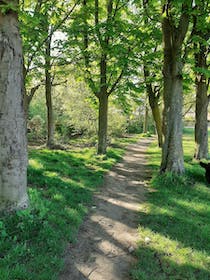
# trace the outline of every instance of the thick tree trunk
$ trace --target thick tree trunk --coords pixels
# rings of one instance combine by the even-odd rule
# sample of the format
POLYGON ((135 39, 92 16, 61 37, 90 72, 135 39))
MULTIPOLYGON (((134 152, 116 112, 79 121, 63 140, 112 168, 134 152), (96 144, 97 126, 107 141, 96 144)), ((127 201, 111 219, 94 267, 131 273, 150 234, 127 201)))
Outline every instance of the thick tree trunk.
MULTIPOLYGON (((208 118, 207 120, 208 114, 208 104, 207 87, 207 83, 205 75, 197 72, 196 77, 196 106, 195 129, 195 153, 194 157, 197 159, 208 158, 208 118)), ((196 67, 199 67, 205 69, 207 68, 206 57, 206 47, 204 46, 200 46, 200 50, 198 54, 195 55, 196 67)))
MULTIPOLYGON (((162 149, 162 153, 161 172, 169 171, 176 173, 183 173, 184 171, 183 149, 182 144, 182 128, 183 130, 182 123, 182 81, 179 76, 178 73, 174 73, 174 75, 169 75, 164 77, 164 95, 163 93, 164 100, 163 125, 164 143, 162 149)), ((176 64, 172 66, 175 68, 179 68, 178 66, 179 62, 173 63, 176 64)))
POLYGON ((181 49, 182 43, 186 34, 189 23, 188 15, 183 13, 180 19, 180 23, 178 28, 172 25, 172 23, 169 18, 164 18, 162 25, 163 31, 164 53, 163 78, 164 82, 163 101, 164 99, 163 124, 164 142, 162 148, 162 153, 161 172, 169 171, 175 173, 184 173, 184 165, 182 141, 182 112, 183 98, 182 71, 183 65, 181 57, 181 49))
POLYGON ((45 66, 45 93, 46 97, 47 115, 47 146, 48 148, 52 148, 54 145, 54 116, 53 112, 52 95, 52 88, 51 69, 51 38, 48 38, 47 42, 46 43, 46 47, 45 66))
POLYGON ((104 92, 100 94, 98 99, 99 101, 99 110, 98 129, 98 154, 106 154, 107 142, 107 136, 108 118, 108 94, 104 92))
POLYGON ((28 196, 26 191, 27 181, 27 161, 26 126, 23 102, 23 65, 22 46, 19 32, 17 15, 13 12, 8 11, 5 15, 0 12, 0 146, 0 210, 10 210, 24 208, 28 206, 28 196))

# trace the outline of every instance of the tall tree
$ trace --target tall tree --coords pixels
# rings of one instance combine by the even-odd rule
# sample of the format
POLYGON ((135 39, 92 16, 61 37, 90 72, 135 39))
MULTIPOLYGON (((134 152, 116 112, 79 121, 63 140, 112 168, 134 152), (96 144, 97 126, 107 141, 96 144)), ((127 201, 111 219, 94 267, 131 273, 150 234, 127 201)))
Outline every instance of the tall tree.
POLYGON ((144 69, 144 75, 146 87, 147 94, 149 98, 149 102, 153 117, 155 124, 156 129, 158 138, 158 146, 161 147, 162 147, 163 142, 162 129, 162 119, 159 105, 160 99, 160 86, 153 85, 150 78, 150 73, 147 66, 145 64, 144 69))
POLYGON ((161 71, 160 64, 163 58, 162 51, 161 41, 162 37, 160 25, 160 19, 158 16, 159 5, 157 1, 147 1, 144 0, 140 1, 136 1, 136 11, 139 19, 134 19, 139 21, 139 29, 142 29, 143 33, 141 36, 142 42, 139 46, 139 53, 141 54, 139 58, 139 65, 143 65, 143 70, 139 74, 141 77, 143 71, 143 76, 145 90, 148 97, 150 109, 151 109, 154 122, 158 138, 158 144, 160 148, 163 142, 162 131, 162 119, 160 107, 161 88, 162 82, 162 75, 161 71))
POLYGON ((129 57, 131 52, 129 44, 132 31, 129 24, 128 19, 125 15, 128 11, 125 2, 121 0, 110 0, 106 1, 90 0, 91 1, 83 0, 83 4, 73 24, 69 29, 69 45, 72 46, 75 44, 75 48, 72 55, 77 57, 77 64, 82 57, 83 64, 80 64, 82 69, 84 69, 85 78, 92 92, 98 101, 98 154, 105 154, 107 146, 108 102, 110 95, 117 90, 121 82, 126 75, 128 67, 129 57), (75 54, 75 50, 79 50, 77 54, 75 54))
POLYGON ((18 25, 18 18, 17 13, 18 5, 18 1, 12 0, 14 1, 0 1, 1 6, 0 11, 0 96, 0 141, 1 145, 0 150, 0 210, 8 210, 28 207, 28 196, 26 191, 27 181, 26 171, 27 171, 26 131, 24 110, 23 103, 23 64, 22 45, 18 25))
POLYGON ((61 30, 64 23, 68 20, 78 3, 78 0, 73 3, 68 3, 65 1, 49 0, 51 1, 37 0, 29 3, 25 1, 22 6, 22 13, 21 18, 23 22, 22 27, 22 32, 24 36, 24 47, 25 61, 24 74, 25 80, 30 88, 30 90, 25 90, 25 107, 27 112, 30 103, 35 93, 40 86, 44 84, 47 112, 47 138, 46 145, 50 148, 54 148, 54 113, 53 106, 52 87, 59 83, 52 83, 58 74, 56 67, 60 64, 64 64, 65 59, 62 54, 62 44, 64 40, 60 39, 58 34, 61 30))
POLYGON ((188 30, 190 15, 190 10, 192 7, 192 1, 183 1, 180 7, 180 2, 176 3, 176 1, 166 1, 163 6, 162 21, 163 42, 164 48, 163 81, 164 79, 163 101, 164 99, 163 124, 164 143, 162 149, 162 153, 161 172, 170 171, 176 173, 183 173, 184 171, 183 149, 182 144, 182 114, 183 92, 183 86, 182 82, 183 78, 182 71, 183 67, 182 52, 182 46, 188 30))
POLYGON ((202 0, 197 2, 194 11, 195 11, 194 20, 193 32, 194 49, 195 71, 196 102, 195 121, 195 152, 194 157, 197 159, 208 158, 208 108, 209 100, 208 91, 210 75, 209 73, 208 66, 207 58, 209 53, 209 47, 207 41, 209 39, 210 29, 207 19, 209 15, 209 2, 202 0))

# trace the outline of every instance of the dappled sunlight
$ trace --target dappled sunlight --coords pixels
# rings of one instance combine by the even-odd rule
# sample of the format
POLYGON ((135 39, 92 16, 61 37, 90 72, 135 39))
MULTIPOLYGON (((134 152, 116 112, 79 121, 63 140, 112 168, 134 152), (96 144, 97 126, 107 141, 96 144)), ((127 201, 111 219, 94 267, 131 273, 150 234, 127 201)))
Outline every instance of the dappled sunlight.
MULTIPOLYGON (((134 279, 140 279, 144 274, 146 279, 210 279, 210 229, 209 225, 210 215, 210 206, 209 202, 210 196, 210 190, 206 185, 204 176, 198 163, 192 161, 194 149, 193 135, 190 131, 191 137, 184 138, 185 165, 186 171, 183 176, 177 176, 170 173, 156 176, 155 175, 148 190, 156 190, 149 193, 147 205, 140 210, 139 225, 139 246, 137 252, 139 260, 138 264, 133 271, 134 279)), ((152 146, 150 149, 150 164, 155 172, 158 171, 156 164, 161 156, 154 152, 155 148, 152 146)))
POLYGON ((205 202, 202 201, 202 202, 197 201, 197 200, 193 202, 194 201, 188 201, 180 198, 178 199, 174 199, 174 203, 175 201, 179 209, 180 209, 181 206, 184 210, 187 209, 189 213, 193 211, 196 216, 196 214, 203 215, 209 215, 209 219, 210 217, 210 212, 209 203, 205 202))
MULTIPOLYGON (((139 248, 138 250, 142 252, 148 250, 155 252, 154 258, 158 257, 161 261, 163 266, 167 266, 168 261, 172 262, 177 265, 181 266, 190 264, 194 266, 195 268, 208 271, 210 263, 210 257, 204 250, 202 251, 196 249, 189 246, 186 246, 181 242, 175 239, 172 239, 166 235, 161 234, 157 232, 153 232, 153 231, 146 227, 139 227, 139 248)), ((210 271, 209 274, 210 276, 210 271)))
POLYGON ((34 159, 29 159, 29 164, 32 168, 37 169, 43 169, 43 166, 38 160, 34 159))
POLYGON ((61 201, 61 202, 65 200, 64 196, 60 194, 56 193, 58 194, 54 194, 52 197, 52 199, 53 199, 57 201, 61 201))
POLYGON ((122 193, 118 193, 118 197, 117 195, 116 198, 111 198, 108 196, 103 196, 97 195, 97 198, 102 201, 110 203, 113 207, 116 206, 124 208, 128 210, 136 211, 136 210, 139 206, 139 199, 134 197, 134 200, 131 196, 129 202, 127 199, 127 195, 122 193), (131 202, 132 200, 132 204, 131 202), (125 199, 122 199, 123 198, 125 199))
POLYGON ((56 172, 49 171, 45 171, 44 173, 43 171, 43 176, 46 176, 52 178, 58 178, 59 176, 60 175, 56 172))

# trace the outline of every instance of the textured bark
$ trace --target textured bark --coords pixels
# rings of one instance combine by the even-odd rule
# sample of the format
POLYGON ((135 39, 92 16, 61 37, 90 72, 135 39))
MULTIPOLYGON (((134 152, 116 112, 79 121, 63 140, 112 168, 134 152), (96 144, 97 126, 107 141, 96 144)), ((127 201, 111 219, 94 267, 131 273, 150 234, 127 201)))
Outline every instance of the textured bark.
POLYGON ((164 77, 164 95, 163 93, 164 100, 163 123, 164 145, 163 143, 162 153, 161 172, 169 171, 171 172, 180 173, 184 172, 183 148, 182 147, 182 82, 179 77, 164 77))
MULTIPOLYGON (((196 77, 196 82, 195 80, 196 88, 196 107, 195 130, 195 153, 194 157, 197 159, 208 158, 208 122, 207 118, 208 114, 208 104, 207 87, 207 83, 205 75, 197 72, 196 77)), ((199 68, 207 69, 206 54, 206 47, 201 45, 200 46, 199 53, 195 53, 195 59, 196 67, 201 67, 199 68)))
POLYGON ((52 87, 51 68, 51 37, 49 37, 46 43, 45 65, 45 93, 46 97, 47 115, 47 146, 48 148, 52 148, 54 145, 54 116, 53 112, 52 95, 52 87))
POLYGON ((26 132, 26 126, 23 102, 23 66, 22 45, 18 25, 18 19, 16 13, 8 11, 4 16, 0 11, 0 146, 0 210, 12 210, 28 207, 28 196, 26 191, 27 181, 27 155, 26 132))
POLYGON ((181 52, 183 40, 185 38, 189 23, 189 18, 186 7, 183 6, 183 10, 180 19, 179 26, 176 28, 170 18, 171 17, 165 17, 162 23, 164 50, 163 78, 164 82, 163 98, 164 102, 163 121, 163 127, 164 141, 162 151, 161 172, 169 171, 175 173, 184 173, 184 165, 182 141, 182 114, 183 96, 182 73, 183 65, 181 52))

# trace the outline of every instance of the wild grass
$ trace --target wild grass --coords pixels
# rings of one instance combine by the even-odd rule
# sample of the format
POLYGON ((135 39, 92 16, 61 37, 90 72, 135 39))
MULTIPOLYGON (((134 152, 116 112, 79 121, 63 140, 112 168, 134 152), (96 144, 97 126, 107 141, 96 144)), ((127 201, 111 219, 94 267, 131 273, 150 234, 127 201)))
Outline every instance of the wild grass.
POLYGON ((74 242, 76 239, 78 228, 85 216, 91 203, 92 194, 102 182, 104 173, 111 168, 115 162, 120 160, 124 152, 124 146, 130 142, 134 141, 138 138, 122 138, 114 143, 114 147, 109 148, 106 158, 95 154, 95 148, 78 149, 69 151, 61 151, 57 150, 53 151, 45 149, 31 149, 29 153, 28 181, 29 187, 30 205, 29 209, 0 217, 0 280, 55 280, 63 266, 62 255, 68 242, 74 242))
POLYGON ((173 280, 179 280, 184 279, 195 280, 200 279, 205 280, 210 279, 210 189, 205 180, 204 171, 197 162, 192 160, 194 149, 193 130, 185 130, 183 142, 184 147, 186 175, 182 176, 175 176, 169 173, 159 176, 158 172, 160 160, 160 151, 154 143, 148 150, 150 157, 149 163, 151 170, 155 174, 152 179, 148 194, 148 200, 141 209, 139 224, 139 246, 137 251, 138 263, 132 272, 132 278, 136 280, 173 280))

